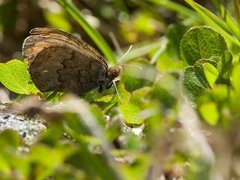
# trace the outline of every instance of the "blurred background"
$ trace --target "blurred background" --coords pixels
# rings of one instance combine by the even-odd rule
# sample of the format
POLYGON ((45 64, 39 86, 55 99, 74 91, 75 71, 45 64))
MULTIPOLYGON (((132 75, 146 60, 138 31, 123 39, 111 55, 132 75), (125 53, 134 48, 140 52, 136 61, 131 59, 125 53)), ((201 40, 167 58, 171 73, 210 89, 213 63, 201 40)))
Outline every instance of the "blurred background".
MULTIPOLYGON (((187 22, 186 16, 183 23, 183 16, 163 6, 156 6, 156 4, 149 1, 129 0, 73 0, 74 4, 80 9, 85 18, 91 26, 97 29, 103 36, 107 42, 111 45, 112 49, 116 48, 113 44, 112 36, 113 34, 121 48, 130 44, 134 44, 159 38, 163 34, 167 33, 169 25, 176 24, 189 25, 194 21, 187 22)), ((23 40, 27 37, 29 31, 35 27, 53 27, 61 29, 68 32, 79 33, 85 41, 94 46, 94 44, 75 20, 67 14, 65 10, 54 0, 0 0, 0 61, 3 62, 16 58, 21 58, 21 48, 23 40)), ((211 3, 208 1, 203 1, 199 0, 198 2, 206 7, 211 8, 211 3)), ((183 0, 176 0, 175 2, 180 4, 186 6, 183 0)))
MULTIPOLYGON (((120 56, 119 50, 126 50, 130 45, 134 46, 131 54, 132 58, 144 60, 141 64, 142 70, 137 69, 139 77, 131 77, 132 72, 122 72, 119 90, 129 99, 130 94, 134 94, 136 99, 132 98, 137 105, 137 110, 149 115, 150 119, 147 129, 146 138, 129 136, 129 141, 132 146, 128 146, 126 139, 121 140, 130 151, 135 148, 139 154, 140 160, 130 164, 129 174, 134 173, 133 169, 140 164, 137 174, 142 171, 141 162, 144 167, 149 173, 147 179, 154 179, 154 173, 159 174, 159 164, 165 164, 164 174, 171 179, 171 174, 179 178, 187 168, 186 178, 191 179, 207 179, 210 168, 221 174, 226 174, 226 178, 231 173, 239 177, 240 156, 232 156, 234 150, 239 153, 239 123, 233 128, 225 129, 225 124, 217 126, 209 126, 201 120, 194 108, 182 102, 181 85, 182 81, 181 76, 184 70, 179 51, 180 41, 185 31, 193 26, 205 25, 201 17, 186 4, 184 0, 73 0, 74 5, 78 8, 87 22, 102 35, 114 52, 120 56), (143 152, 152 156, 153 164, 149 163, 149 167, 144 166, 149 160, 149 156, 141 157, 143 152), (152 114, 147 111, 151 108, 161 113, 152 114), (151 91, 151 95, 147 92, 151 91), (195 122, 191 123, 195 118, 195 122)), ((82 36, 83 40, 90 44, 101 52, 94 42, 80 25, 67 13, 67 8, 57 4, 68 0, 0 0, 0 62, 6 62, 12 59, 23 59, 21 52, 22 44, 32 28, 39 27, 52 27, 82 36)), ((238 0, 198 0, 197 2, 224 20, 224 13, 223 8, 229 12, 233 18, 239 21, 240 11, 237 4, 238 0)), ((115 135, 109 136, 118 149, 119 142, 115 141, 120 133, 116 134, 113 124, 108 130, 115 135)), ((119 113, 107 100, 105 113, 111 109, 113 116, 119 113)), ((219 117, 226 116, 225 99, 220 103, 224 104, 223 109, 217 104, 220 112, 219 117)), ((226 118, 230 123, 234 119, 239 119, 239 106, 235 106, 236 116, 226 118)), ((235 51, 238 59, 239 46, 235 51)), ((128 117, 128 113, 129 108, 125 108, 128 117)), ((126 137, 126 132, 121 132, 126 137)), ((219 177, 217 173, 214 177, 219 177)), ((232 52, 234 48, 230 47, 232 52)))

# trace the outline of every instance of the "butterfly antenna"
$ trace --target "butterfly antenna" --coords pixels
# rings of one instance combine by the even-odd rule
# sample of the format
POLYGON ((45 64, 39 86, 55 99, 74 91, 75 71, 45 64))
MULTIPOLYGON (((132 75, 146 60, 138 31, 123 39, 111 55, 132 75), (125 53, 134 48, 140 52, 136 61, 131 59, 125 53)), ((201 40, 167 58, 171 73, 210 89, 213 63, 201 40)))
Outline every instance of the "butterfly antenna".
POLYGON ((111 39, 116 50, 118 54, 122 54, 123 53, 117 40, 116 37, 113 32, 109 32, 111 33, 109 35, 111 39))
POLYGON ((113 81, 113 85, 115 89, 120 103, 121 103, 121 100, 120 95, 118 91, 118 89, 115 82, 117 81, 113 81))
POLYGON ((119 60, 118 63, 122 63, 120 62, 123 61, 126 56, 131 50, 133 46, 131 44, 130 46, 126 52, 124 54, 119 60))

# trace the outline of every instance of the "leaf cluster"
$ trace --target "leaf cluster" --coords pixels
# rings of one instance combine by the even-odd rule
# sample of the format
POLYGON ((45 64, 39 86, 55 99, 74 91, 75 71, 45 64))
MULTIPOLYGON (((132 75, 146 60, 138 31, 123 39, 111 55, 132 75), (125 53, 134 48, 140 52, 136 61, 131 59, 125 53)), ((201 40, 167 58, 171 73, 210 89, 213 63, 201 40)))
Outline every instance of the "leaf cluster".
MULTIPOLYGON (((0 178, 5 179, 138 179, 157 179, 161 178, 170 179, 209 179, 213 177, 223 177, 236 178, 240 176, 238 159, 239 153, 239 121, 240 95, 239 30, 237 20, 227 10, 225 4, 212 0, 216 8, 215 13, 191 0, 185 0, 193 9, 170 0, 128 1, 89 1, 87 13, 83 6, 85 1, 72 3, 68 0, 56 0, 54 5, 60 8, 59 12, 50 11, 44 6, 43 14, 48 25, 70 31, 75 27, 70 23, 74 20, 93 41, 111 65, 121 64, 123 68, 120 80, 116 82, 116 89, 113 87, 101 93, 94 90, 82 97, 78 97, 72 94, 53 92, 42 93, 35 86, 28 71, 28 62, 20 58, 11 60, 5 63, 0 63, 0 81, 8 90, 17 94, 17 98, 11 99, 12 108, 3 109, 1 103, 0 110, 0 178), (37 117, 48 128, 37 135, 37 139, 34 144, 28 145, 22 139, 23 135, 11 126, 5 129, 6 112, 11 117, 16 112, 29 117, 37 117), (123 61, 117 61, 128 48, 119 49, 117 43, 113 40, 116 47, 116 52, 97 30, 88 19, 97 20, 98 15, 106 31, 110 27, 116 31, 121 45, 134 43, 133 49, 127 54, 123 61), (166 10, 174 14, 174 20, 169 23, 162 12, 166 10), (227 159, 229 164, 222 163, 227 159), (226 167, 224 171, 218 167, 226 167), (159 38, 160 33, 164 34, 159 38)), ((0 29, 7 29, 7 20, 0 21, 0 29)), ((0 16, 7 12, 0 6, 0 16)), ((3 5, 7 6, 8 2, 3 1, 3 5)), ((23 117, 23 122, 28 123, 23 117)), ((230 1, 229 6, 233 5, 230 1)))

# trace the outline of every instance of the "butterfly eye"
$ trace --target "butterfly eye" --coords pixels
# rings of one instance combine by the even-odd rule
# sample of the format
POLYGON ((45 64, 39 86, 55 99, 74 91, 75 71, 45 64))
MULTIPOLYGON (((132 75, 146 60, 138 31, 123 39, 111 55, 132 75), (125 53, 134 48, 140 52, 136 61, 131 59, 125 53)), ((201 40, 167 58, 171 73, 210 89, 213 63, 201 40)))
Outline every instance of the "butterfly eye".
POLYGON ((121 74, 122 68, 121 66, 114 66, 116 67, 109 68, 108 73, 111 80, 112 78, 112 80, 119 76, 120 72, 121 74))

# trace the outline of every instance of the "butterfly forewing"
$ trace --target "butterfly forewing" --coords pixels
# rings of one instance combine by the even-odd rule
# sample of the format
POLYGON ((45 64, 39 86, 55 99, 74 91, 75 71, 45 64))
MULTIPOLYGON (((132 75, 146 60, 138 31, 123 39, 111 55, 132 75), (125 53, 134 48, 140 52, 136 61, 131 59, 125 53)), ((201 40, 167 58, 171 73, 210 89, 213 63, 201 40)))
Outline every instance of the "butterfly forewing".
POLYGON ((50 28, 35 28, 30 31, 30 36, 26 38, 23 44, 23 55, 26 57, 36 57, 33 55, 36 55, 42 50, 47 47, 52 46, 58 45, 61 46, 69 46, 69 47, 86 55, 93 58, 106 66, 107 69, 107 64, 105 60, 100 53, 98 53, 95 49, 79 38, 75 36, 65 32, 56 29, 50 28))
POLYGON ((33 80, 36 85, 42 92, 51 91, 70 91, 82 95, 91 90, 98 87, 100 82, 107 83, 112 80, 108 76, 108 67, 106 62, 102 56, 92 47, 80 39, 70 34, 55 29, 47 28, 35 28, 30 33, 32 34, 24 40, 23 49, 23 54, 29 61, 29 71, 33 80))

